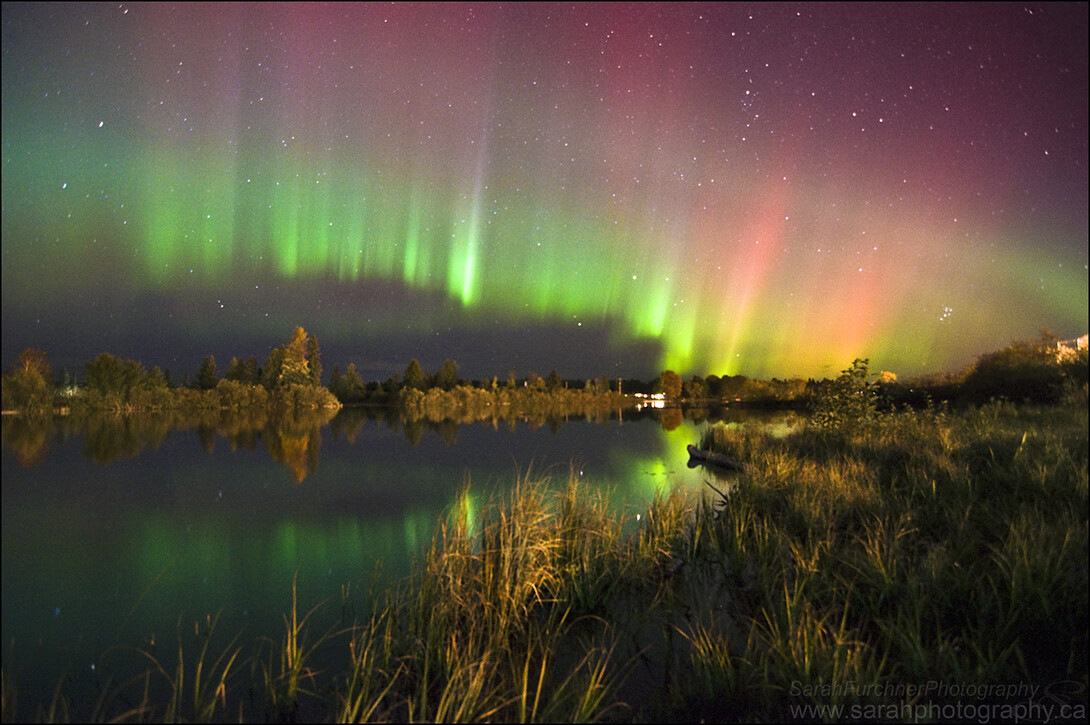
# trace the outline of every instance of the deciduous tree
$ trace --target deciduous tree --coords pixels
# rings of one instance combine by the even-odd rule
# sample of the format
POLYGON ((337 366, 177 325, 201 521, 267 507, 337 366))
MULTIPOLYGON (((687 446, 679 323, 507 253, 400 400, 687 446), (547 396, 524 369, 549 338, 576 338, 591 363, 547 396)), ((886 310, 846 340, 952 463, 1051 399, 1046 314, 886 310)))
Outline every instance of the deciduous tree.
POLYGON ((298 326, 294 329, 291 337, 287 343, 272 350, 262 370, 261 381, 266 388, 286 388, 295 385, 302 385, 310 387, 320 387, 312 370, 310 358, 313 354, 318 365, 318 379, 320 379, 320 353, 316 337, 307 334, 304 328, 298 326))
POLYGON ((125 378, 125 365, 121 359, 108 353, 101 353, 86 364, 88 388, 104 394, 122 390, 125 378))
POLYGON ((44 380, 49 381, 52 375, 52 368, 47 359, 47 355, 45 351, 33 348, 26 348, 18 356, 15 366, 15 370, 24 370, 28 372, 35 372, 41 376, 44 380))
POLYGON ((20 409, 30 412, 46 412, 52 405, 53 387, 50 381, 51 368, 46 360, 46 354, 40 350, 27 348, 20 355, 11 371, 3 375, 2 405, 4 409, 20 409))
POLYGON ((680 397, 682 390, 683 382, 681 376, 672 370, 665 370, 660 375, 656 381, 654 387, 654 392, 663 393, 669 399, 674 399, 680 397))
POLYGON ((695 399, 702 399, 707 397, 707 388, 704 380, 698 376, 694 376, 691 380, 685 383, 682 388, 682 392, 686 398, 695 399))

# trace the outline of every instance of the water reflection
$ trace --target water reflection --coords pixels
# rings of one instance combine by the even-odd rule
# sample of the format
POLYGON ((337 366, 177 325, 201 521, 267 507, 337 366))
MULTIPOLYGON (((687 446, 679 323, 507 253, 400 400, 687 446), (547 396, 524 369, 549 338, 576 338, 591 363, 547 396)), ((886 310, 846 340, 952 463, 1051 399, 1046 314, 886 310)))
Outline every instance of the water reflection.
POLYGON ((203 450, 211 455, 220 440, 225 441, 231 450, 255 450, 262 444, 271 457, 285 466, 297 483, 303 481, 318 465, 321 428, 332 420, 337 411, 326 409, 311 409, 275 412, 262 409, 255 411, 224 410, 214 411, 153 413, 122 415, 104 413, 78 417, 32 418, 5 416, 2 423, 2 441, 13 453, 17 461, 26 468, 43 462, 54 439, 82 438, 84 455, 96 463, 105 465, 136 457, 145 450, 158 450, 170 432, 194 430, 203 450))
POLYGON ((555 484, 566 485, 570 469, 583 487, 599 488, 632 525, 654 497, 674 488, 706 489, 706 481, 725 491, 709 471, 688 469, 686 445, 698 440, 705 422, 741 423, 754 413, 742 411, 625 410, 597 425, 583 416, 546 415, 514 420, 497 417, 466 426, 455 420, 402 419, 393 408, 345 408, 337 416, 305 414, 289 417, 218 412, 190 416, 104 416, 82 420, 3 420, 3 630, 21 665, 21 687, 29 702, 48 702, 61 662, 84 672, 116 643, 144 648, 169 661, 179 627, 219 613, 224 633, 279 638, 294 579, 298 578, 300 602, 338 601, 343 586, 360 593, 340 605, 366 612, 368 580, 380 564, 382 576, 404 576, 468 481, 472 512, 512 485, 517 475, 550 473, 555 484))
POLYGON ((283 412, 264 409, 153 413, 124 415, 105 413, 76 418, 60 416, 53 418, 5 416, 2 422, 2 440, 22 467, 40 465, 56 439, 82 438, 85 457, 102 465, 136 457, 144 450, 158 450, 169 433, 176 431, 194 431, 203 450, 211 455, 223 440, 231 451, 254 451, 263 446, 272 459, 284 465, 297 484, 316 471, 319 464, 322 428, 328 424, 332 440, 354 443, 366 425, 378 425, 403 436, 415 449, 426 437, 434 435, 448 447, 457 444, 460 427, 470 422, 497 430, 548 429, 554 436, 569 422, 601 423, 646 420, 655 420, 666 434, 682 428, 684 424, 737 423, 753 417, 754 411, 732 408, 651 408, 609 412, 598 410, 581 413, 535 412, 530 414, 481 416, 477 413, 433 419, 425 416, 405 417, 395 407, 365 406, 340 409, 302 409, 283 412))
POLYGON ((12 452, 17 461, 24 467, 30 467, 41 462, 50 449, 50 443, 56 432, 56 427, 52 418, 34 417, 28 418, 5 415, 2 422, 2 441, 12 452))

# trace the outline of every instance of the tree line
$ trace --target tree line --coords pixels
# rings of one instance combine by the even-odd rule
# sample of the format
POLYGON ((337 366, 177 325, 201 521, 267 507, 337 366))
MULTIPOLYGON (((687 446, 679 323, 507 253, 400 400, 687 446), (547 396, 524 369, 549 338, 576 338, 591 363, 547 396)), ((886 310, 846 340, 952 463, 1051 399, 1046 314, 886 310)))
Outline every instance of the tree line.
MULTIPOLYGON (((145 410, 180 406, 242 408, 275 405, 330 407, 354 403, 396 404, 419 407, 424 400, 433 406, 487 392, 508 402, 517 391, 520 397, 547 395, 570 402, 576 398, 601 400, 622 395, 657 396, 674 404, 741 403, 788 405, 814 400, 838 381, 808 379, 762 380, 739 375, 692 376, 688 381, 669 369, 651 381, 602 377, 584 380, 563 379, 555 369, 545 378, 533 372, 520 380, 512 370, 502 382, 496 377, 471 381, 460 379, 458 363, 448 358, 434 374, 425 370, 417 358, 410 361, 402 372, 382 381, 365 382, 354 363, 333 366, 328 385, 323 387, 321 351, 317 337, 298 326, 285 343, 273 349, 261 365, 253 355, 246 358, 232 357, 222 377, 212 354, 205 358, 192 379, 188 376, 177 386, 158 365, 147 370, 142 363, 103 353, 85 364, 85 384, 64 370, 56 379, 44 351, 27 348, 3 376, 2 409, 48 413, 59 407, 82 409, 145 410)), ((1051 402, 1086 384, 1086 346, 1062 355, 1059 340, 1046 329, 1037 340, 1021 341, 982 356, 960 373, 931 375, 900 383, 889 371, 866 379, 868 394, 879 395, 888 403, 918 405, 941 401, 984 402, 991 398, 1051 402)), ((855 380, 867 377, 866 360, 853 362, 855 380)))
POLYGON ((75 412, 86 410, 144 411, 181 407, 204 408, 249 408, 262 406, 293 407, 339 407, 340 403, 321 383, 321 351, 316 336, 297 326, 288 341, 272 350, 263 364, 259 366, 255 357, 232 358, 224 375, 220 377, 214 356, 210 355, 203 360, 194 378, 187 376, 180 385, 174 384, 167 372, 157 365, 149 369, 137 361, 102 352, 85 364, 83 385, 65 369, 55 380, 45 352, 31 348, 23 350, 10 370, 3 374, 2 409, 36 413, 52 412, 57 407, 75 412))
POLYGON ((487 379, 467 380, 460 377, 458 363, 447 358, 437 372, 429 373, 415 357, 407 365, 402 373, 396 373, 384 381, 365 382, 354 363, 349 363, 343 373, 337 364, 333 368, 328 388, 342 403, 385 402, 412 396, 416 393, 429 393, 433 391, 451 392, 458 388, 468 388, 493 392, 519 390, 537 393, 555 393, 567 390, 575 390, 593 393, 619 392, 625 381, 613 381, 604 377, 583 381, 563 379, 555 369, 545 378, 533 372, 520 380, 512 370, 502 383, 497 375, 487 379))
POLYGON ((338 365, 333 366, 329 388, 342 403, 387 402, 415 391, 426 393, 435 390, 450 392, 456 387, 469 388, 494 392, 519 390, 549 394, 565 391, 576 391, 588 394, 660 395, 670 401, 789 401, 803 398, 818 384, 815 380, 791 379, 760 380, 741 375, 709 375, 705 377, 693 375, 688 381, 672 370, 666 370, 653 380, 611 378, 604 376, 588 379, 563 378, 555 368, 545 377, 533 372, 519 379, 512 370, 502 382, 497 376, 484 379, 468 380, 459 378, 457 362, 447 359, 436 373, 430 375, 417 359, 412 359, 401 374, 396 373, 384 381, 365 381, 353 362, 342 372, 338 365))

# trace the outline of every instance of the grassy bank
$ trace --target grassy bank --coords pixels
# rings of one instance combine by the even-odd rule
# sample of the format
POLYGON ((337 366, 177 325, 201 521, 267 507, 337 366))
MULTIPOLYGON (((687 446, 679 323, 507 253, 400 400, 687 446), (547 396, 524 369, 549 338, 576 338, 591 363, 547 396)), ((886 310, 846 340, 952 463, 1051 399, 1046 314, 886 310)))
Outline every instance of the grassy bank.
POLYGON ((1004 704, 1008 700, 984 685, 1060 686, 1055 683, 1074 681, 1085 717, 1087 674, 1087 423, 1085 407, 1036 408, 996 403, 958 413, 912 412, 886 416, 849 434, 803 430, 780 441, 720 428, 707 434, 711 447, 755 464, 727 497, 711 556, 720 555, 744 595, 734 610, 747 635, 743 646, 712 637, 703 623, 696 628, 697 641, 723 647, 717 656, 695 657, 708 703, 733 690, 726 714, 739 713, 746 718, 789 717, 798 705, 968 704, 982 702, 951 691, 908 692, 895 698, 859 696, 859 686, 873 684, 895 693, 897 684, 976 686, 985 703, 1004 704))
MULTIPOLYGON (((434 541, 405 582, 366 597, 368 613, 330 628, 318 622, 334 605, 308 613, 292 602, 280 640, 243 643, 215 631, 212 619, 182 636, 170 656, 128 651, 140 675, 100 681, 93 700, 71 695, 70 679, 62 679, 51 703, 18 703, 19 689, 10 672, 4 672, 4 720, 327 720, 654 721, 822 719, 977 719, 985 707, 1048 706, 1050 718, 1086 718, 1088 623, 1087 408, 1077 406, 1033 407, 997 403, 953 413, 931 410, 883 415, 851 429, 800 428, 781 438, 737 425, 708 428, 704 444, 748 464, 745 474, 709 478, 706 491, 664 495, 637 512, 615 513, 606 495, 577 482, 527 476, 487 505, 467 493, 436 530, 434 541), (804 708, 845 707, 843 712, 804 708)), ((995 709, 989 719, 1013 719, 1018 712, 995 709)))

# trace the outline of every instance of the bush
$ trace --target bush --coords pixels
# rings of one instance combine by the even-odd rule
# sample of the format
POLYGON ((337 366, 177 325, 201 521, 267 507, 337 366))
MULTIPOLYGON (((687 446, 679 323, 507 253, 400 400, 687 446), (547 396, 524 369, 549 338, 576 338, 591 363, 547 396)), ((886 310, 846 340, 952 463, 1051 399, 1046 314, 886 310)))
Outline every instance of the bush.
POLYGON ((297 383, 276 392, 275 399, 278 404, 298 409, 313 408, 341 408, 341 403, 328 389, 307 384, 301 384, 297 383))
POLYGON ((268 405, 268 392, 263 386, 244 383, 234 380, 225 379, 219 381, 215 389, 221 407, 238 409, 262 407, 268 405))
POLYGON ((851 367, 843 371, 838 378, 830 383, 823 384, 817 391, 811 403, 813 424, 820 429, 830 431, 851 432, 876 419, 877 415, 878 384, 868 381, 868 359, 856 358, 851 367))
POLYGON ((1067 359, 1061 359, 1054 337, 1045 331, 1038 340, 1016 342, 1003 349, 980 356, 966 377, 961 395, 969 403, 983 403, 994 397, 1018 402, 1058 403, 1069 389, 1086 380, 1087 358, 1085 349, 1067 359))
POLYGON ((37 370, 18 369, 4 374, 2 380, 2 406, 4 410, 19 410, 27 412, 51 412, 53 400, 53 388, 37 370))

